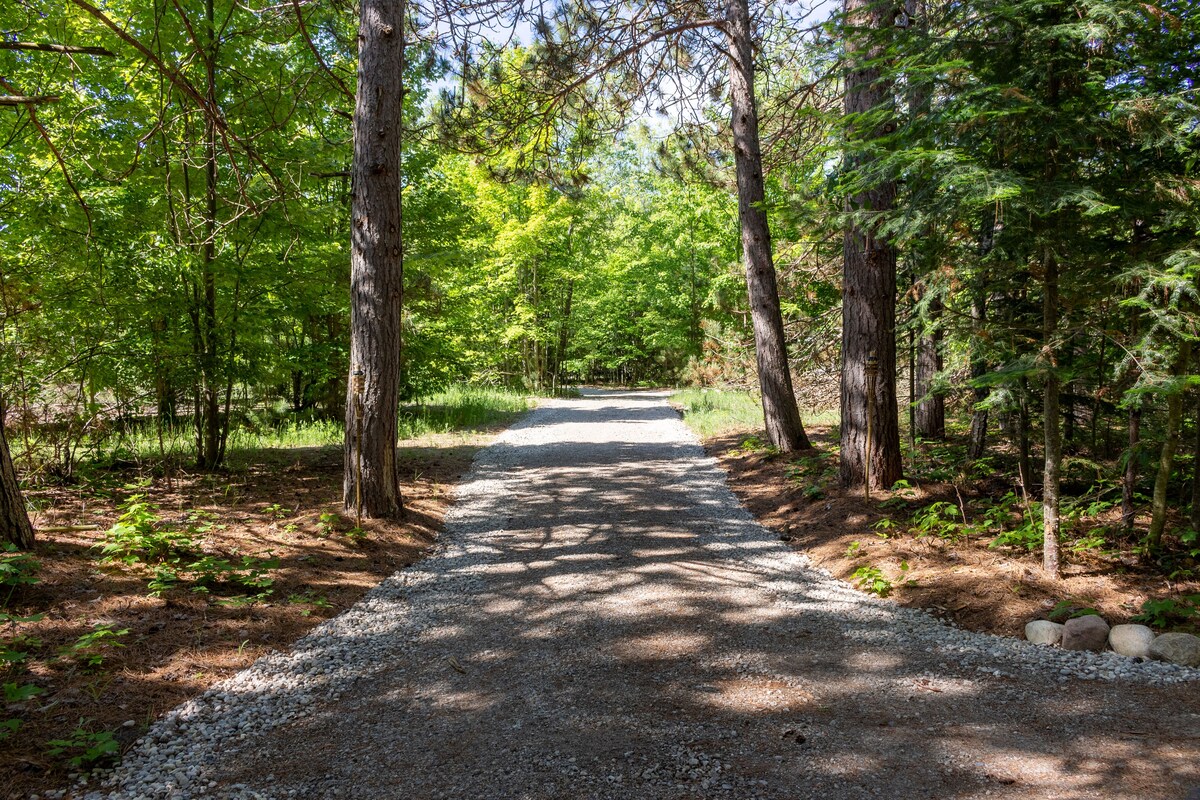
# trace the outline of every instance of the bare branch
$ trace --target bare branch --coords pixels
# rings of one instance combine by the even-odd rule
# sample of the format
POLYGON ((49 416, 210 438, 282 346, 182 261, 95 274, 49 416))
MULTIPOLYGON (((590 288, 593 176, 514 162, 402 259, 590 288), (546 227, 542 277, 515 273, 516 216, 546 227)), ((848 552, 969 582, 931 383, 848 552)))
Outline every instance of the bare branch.
POLYGON ((336 84, 341 92, 351 100, 355 100, 355 93, 349 89, 341 78, 329 67, 313 41, 306 25, 299 0, 292 0, 300 32, 320 67, 336 84))
POLYGON ((42 104, 59 102, 60 97, 56 96, 35 96, 13 95, 0 95, 0 106, 29 106, 42 104))
POLYGON ((115 57, 116 53, 105 48, 90 46, 73 46, 48 43, 12 42, 0 41, 0 50, 19 50, 47 52, 69 54, 76 54, 115 57))

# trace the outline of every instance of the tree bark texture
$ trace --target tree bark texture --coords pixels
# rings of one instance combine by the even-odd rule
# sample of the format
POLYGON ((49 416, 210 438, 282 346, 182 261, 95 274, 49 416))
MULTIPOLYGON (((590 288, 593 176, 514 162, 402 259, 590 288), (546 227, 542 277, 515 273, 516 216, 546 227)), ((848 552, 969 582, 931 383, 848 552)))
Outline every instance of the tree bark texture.
POLYGON ((933 298, 928 305, 929 329, 920 336, 917 347, 917 359, 915 377, 916 384, 915 393, 918 399, 915 416, 916 432, 924 439, 945 439, 945 422, 944 399, 941 394, 933 393, 934 378, 943 368, 941 345, 942 340, 941 319, 942 304, 939 298, 933 298))
MULTIPOLYGON (((1183 410, 1183 391, 1177 390, 1167 397, 1167 426, 1162 447, 1153 491, 1151 523, 1146 538, 1147 549, 1152 551, 1159 549, 1166 524, 1167 510, 1167 496, 1174 459, 1181 433, 1183 410)), ((1180 350, 1172 369, 1172 376, 1178 378, 1185 374, 1190 360, 1190 343, 1186 342, 1180 345, 1180 350)))
POLYGON ((3 424, 6 414, 6 408, 0 402, 0 527, 0 542, 11 544, 22 550, 30 550, 34 544, 34 534, 20 489, 19 481, 12 459, 3 424))
POLYGON ((1135 400, 1135 405, 1130 406, 1128 420, 1128 445, 1125 458, 1125 466, 1122 479, 1122 529, 1127 533, 1132 533, 1136 518, 1135 499, 1136 486, 1138 475, 1138 465, 1140 438, 1140 429, 1142 410, 1139 403, 1135 400))
POLYGON ((356 510, 360 497, 363 516, 378 518, 394 517, 402 511, 396 455, 400 368, 402 282, 401 151, 404 48, 402 30, 404 10, 403 0, 362 0, 359 34, 359 60, 354 129, 351 287, 351 374, 347 390, 344 480, 344 505, 349 510, 356 510), (361 380, 355 380, 355 371, 361 371, 361 380))
MULTIPOLYGON (((1191 490, 1191 504, 1189 516, 1190 528, 1195 531, 1200 531, 1200 402, 1198 402, 1196 408, 1193 455, 1193 468, 1191 490)), ((1200 393, 1197 393, 1196 400, 1200 401, 1200 393)))
POLYGON ((1043 421, 1044 427, 1043 540, 1043 570, 1056 579, 1060 573, 1059 535, 1060 527, 1060 473, 1062 450, 1060 403, 1061 382, 1057 370, 1056 338, 1058 326, 1058 267, 1056 257, 1050 254, 1044 261, 1043 326, 1043 354, 1045 373, 1043 421))
MULTIPOLYGON (((896 385, 895 310, 896 298, 896 252, 890 244, 876 237, 875 232, 852 222, 845 231, 842 306, 840 477, 843 485, 856 486, 868 480, 873 488, 889 488, 902 477, 896 385), (873 397, 868 397, 867 363, 872 356, 878 364, 873 397), (868 413, 872 414, 871 437, 868 443, 868 413), (871 476, 865 475, 869 447, 871 476)), ((881 77, 879 67, 856 63, 863 59, 869 61, 881 55, 872 46, 864 51, 862 43, 851 37, 845 44, 851 64, 845 76, 845 114, 860 114, 892 102, 892 87, 881 77)), ((896 188, 892 181, 884 181, 847 199, 847 212, 885 213, 895 205, 896 188)), ((865 0, 845 0, 844 11, 851 24, 860 28, 878 28, 892 24, 892 8, 865 0)), ((884 131, 870 131, 867 135, 882 135, 884 131)))
POLYGON ((748 0, 730 0, 727 19, 727 33, 730 50, 730 86, 739 218, 748 295, 752 318, 758 374, 767 435, 770 443, 784 453, 811 448, 803 427, 791 380, 767 216, 763 205, 765 194, 754 83, 754 69, 748 0))
POLYGON ((1017 415, 1018 468, 1023 492, 1026 503, 1033 491, 1033 471, 1031 458, 1030 437, 1030 417, 1028 381, 1023 377, 1020 382, 1017 415))

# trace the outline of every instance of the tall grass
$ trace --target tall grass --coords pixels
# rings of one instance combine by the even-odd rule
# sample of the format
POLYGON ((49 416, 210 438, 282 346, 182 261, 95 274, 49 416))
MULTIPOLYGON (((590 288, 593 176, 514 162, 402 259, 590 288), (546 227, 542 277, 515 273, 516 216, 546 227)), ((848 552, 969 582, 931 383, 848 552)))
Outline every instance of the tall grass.
MULTIPOLYGON (((723 389, 686 389, 675 392, 669 399, 682 408, 684 420, 695 433, 703 438, 734 432, 751 431, 755 432, 762 431, 765 426, 760 398, 756 393, 743 390, 723 389)), ((839 419, 838 409, 802 412, 804 426, 835 426, 839 419)))
POLYGON ((682 407, 684 421, 701 437, 709 437, 736 431, 758 431, 764 428, 763 414, 759 397, 747 391, 714 389, 684 389, 673 394, 670 399, 674 403, 682 407))
POLYGON ((406 439, 429 434, 476 430, 503 421, 527 410, 533 404, 529 394, 502 388, 457 385, 431 395, 415 403, 402 407, 399 416, 399 438, 406 439))
MULTIPOLYGON (((530 395, 512 390, 462 385, 454 386, 402 406, 398 416, 398 439, 413 439, 429 435, 456 432, 469 433, 511 420, 532 406, 534 401, 530 395)), ((286 412, 270 410, 251 414, 230 429, 226 448, 227 460, 234 463, 241 462, 256 451, 338 446, 344 441, 344 425, 341 421, 302 419, 287 416, 286 412)), ((186 463, 195 457, 195 430, 189 423, 177 423, 160 428, 152 422, 126 428, 86 442, 84 447, 93 463, 111 463, 120 461, 186 463)))

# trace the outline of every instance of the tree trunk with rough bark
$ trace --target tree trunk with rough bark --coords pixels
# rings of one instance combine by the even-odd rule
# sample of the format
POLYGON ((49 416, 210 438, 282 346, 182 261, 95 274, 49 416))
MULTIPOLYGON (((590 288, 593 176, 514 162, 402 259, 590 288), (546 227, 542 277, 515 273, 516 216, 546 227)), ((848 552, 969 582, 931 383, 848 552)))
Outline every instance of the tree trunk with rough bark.
POLYGON ((1135 496, 1138 473, 1138 462, 1140 439, 1140 427, 1142 411, 1139 401, 1135 400, 1129 410, 1128 423, 1128 445, 1125 458, 1125 466, 1122 478, 1122 528, 1127 534, 1133 531, 1136 517, 1135 496))
POLYGON ((928 305, 929 329, 920 336, 917 347, 916 380, 915 394, 918 399, 915 418, 917 432, 923 439, 945 439, 945 414, 943 397, 932 390, 935 377, 943 368, 941 345, 942 338, 941 317, 942 305, 940 299, 934 297, 928 305))
POLYGON ((1018 400, 1017 419, 1018 469, 1024 497, 1027 502, 1033 491, 1033 472, 1029 434, 1030 430, 1029 389, 1027 380, 1023 377, 1020 381, 1020 394, 1018 400))
POLYGON ((1195 531, 1200 531, 1200 393, 1196 393, 1197 404, 1194 425, 1193 469, 1191 491, 1191 504, 1189 518, 1190 528, 1195 531))
POLYGON ((765 193, 754 83, 754 66, 748 0, 730 0, 727 16, 732 127, 738 194, 738 209, 748 296, 752 317, 758 375, 767 436, 771 444, 783 452, 806 450, 811 447, 803 427, 791 380, 767 216, 763 205, 765 193))
MULTIPOLYGON (((971 325, 973 333, 970 345, 970 374, 972 379, 982 378, 987 372, 987 362, 981 335, 986 325, 987 303, 986 294, 981 285, 975 289, 972 300, 971 313, 971 325)), ((972 390, 974 401, 968 443, 968 456, 972 459, 982 458, 985 452, 989 414, 989 410, 981 404, 987 399, 988 393, 986 388, 977 386, 972 390)))
POLYGON ((11 544, 22 550, 30 550, 34 544, 34 532, 27 513, 18 478, 12 459, 3 424, 7 409, 0 401, 0 527, 0 543, 11 544))
POLYGON ((1060 574, 1059 534, 1060 530, 1060 474, 1062 450, 1060 403, 1061 382, 1057 370, 1056 338, 1058 327, 1058 267, 1055 255, 1048 255, 1044 260, 1043 327, 1043 355, 1045 372, 1043 421, 1044 427, 1043 536, 1043 570, 1056 579, 1060 574))
MULTIPOLYGON (((1167 397, 1167 426, 1160 456, 1153 492, 1151 521, 1145 542, 1147 550, 1154 551, 1159 549, 1166 524, 1167 510, 1167 496, 1174 459, 1180 437, 1183 413, 1183 391, 1177 390, 1167 397)), ((1185 374, 1190 360, 1190 342, 1185 342, 1180 345, 1180 350, 1172 369, 1172 377, 1179 378, 1185 374)))
MULTIPOLYGON (((841 382, 840 477, 843 486, 862 485, 866 480, 873 488, 889 488, 902 477, 896 385, 895 319, 896 307, 896 253, 892 245, 876 236, 876 232, 851 222, 844 233, 843 313, 841 382), (873 359, 877 366, 873 396, 868 396, 868 362, 873 359), (869 453, 870 475, 865 475, 869 453)), ((869 63, 881 55, 879 48, 850 36, 844 45, 851 64, 845 76, 845 114, 859 115, 892 103, 892 86, 882 78, 879 68, 869 63)), ((847 211, 886 212, 894 206, 896 190, 892 181, 883 181, 846 199, 847 211)), ((881 28, 892 24, 892 9, 864 0, 845 0, 844 12, 851 25, 860 28, 881 28)), ((862 132, 867 137, 884 135, 884 129, 862 132)))
POLYGON ((344 479, 344 505, 353 512, 360 500, 363 516, 377 518, 394 517, 402 511, 396 455, 400 368, 402 280, 401 152, 404 52, 403 32, 404 2, 397 0, 362 0, 358 38, 359 60, 354 132, 352 223, 350 379, 347 392, 344 479))

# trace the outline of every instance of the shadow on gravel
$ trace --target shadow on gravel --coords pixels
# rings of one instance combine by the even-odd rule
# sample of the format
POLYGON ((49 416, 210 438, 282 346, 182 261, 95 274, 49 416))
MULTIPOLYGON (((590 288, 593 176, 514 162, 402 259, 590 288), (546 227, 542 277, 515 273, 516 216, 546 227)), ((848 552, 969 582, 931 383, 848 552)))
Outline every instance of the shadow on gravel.
MULTIPOLYGON (((414 630, 398 617, 389 633, 414 645, 380 664, 339 701, 266 735, 237 744, 239 751, 222 769, 224 779, 305 797, 638 798, 974 798, 1182 798, 1200 782, 1200 695, 1194 686, 1154 689, 1127 683, 1059 682, 1056 673, 1025 675, 1002 657, 992 662, 938 643, 928 622, 809 573, 732 500, 718 473, 694 445, 659 439, 676 414, 656 399, 633 393, 549 409, 550 430, 474 474, 477 481, 504 481, 508 493, 465 520, 496 553, 486 570, 475 553, 438 558, 437 573, 480 581, 468 594, 450 580, 441 600, 445 610, 414 630)), ((353 632, 329 647, 355 646, 353 632)))

